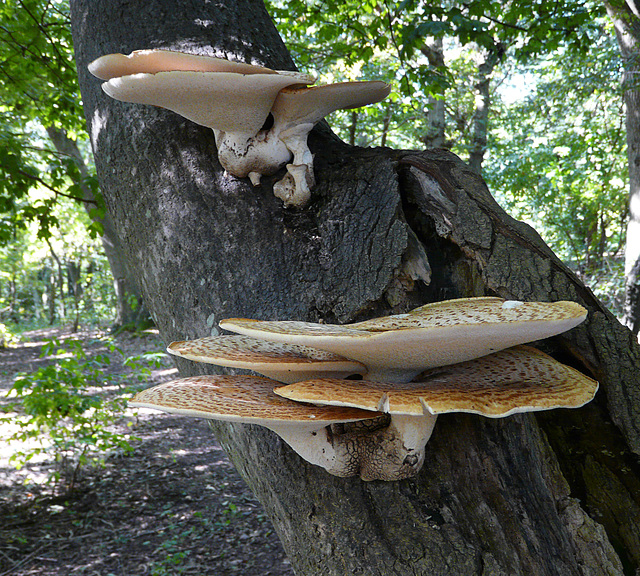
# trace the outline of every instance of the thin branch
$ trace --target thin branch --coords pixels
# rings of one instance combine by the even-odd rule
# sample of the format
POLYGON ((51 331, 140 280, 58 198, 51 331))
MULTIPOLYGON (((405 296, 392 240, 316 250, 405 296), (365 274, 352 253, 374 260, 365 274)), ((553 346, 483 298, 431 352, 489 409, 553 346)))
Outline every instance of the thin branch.
POLYGON ((86 199, 76 196, 62 192, 53 187, 48 183, 39 177, 29 173, 22 170, 17 170, 18 173, 23 176, 39 183, 52 192, 57 196, 60 196, 84 203, 88 203, 90 204, 97 205, 97 202, 94 200, 86 199))

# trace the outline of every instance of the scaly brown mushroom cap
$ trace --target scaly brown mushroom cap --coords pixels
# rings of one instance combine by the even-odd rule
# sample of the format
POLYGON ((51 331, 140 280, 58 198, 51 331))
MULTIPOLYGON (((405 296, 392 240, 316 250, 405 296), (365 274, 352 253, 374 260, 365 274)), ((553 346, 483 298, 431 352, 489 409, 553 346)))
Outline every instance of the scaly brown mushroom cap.
POLYGON ((499 298, 469 298, 434 303, 419 308, 407 314, 391 316, 342 326, 290 321, 260 321, 245 319, 228 319, 220 323, 220 328, 261 339, 305 345, 332 352, 360 362, 367 367, 369 380, 407 382, 427 368, 449 365, 479 357, 520 344, 556 335, 574 327, 586 318, 586 310, 574 302, 523 302, 505 301, 499 298))
POLYGON ((320 377, 342 378, 354 374, 366 374, 366 368, 358 362, 346 359, 338 355, 305 346, 271 342, 240 335, 207 337, 190 341, 172 342, 167 349, 169 353, 190 360, 229 367, 252 370, 280 382, 290 383, 320 377))
POLYGON ((165 383, 137 393, 130 403, 133 407, 142 407, 156 409, 174 414, 220 420, 263 425, 267 427, 281 425, 298 425, 319 429, 332 423, 357 421, 375 418, 382 415, 373 412, 349 408, 339 408, 324 406, 315 406, 285 399, 273 393, 274 388, 281 384, 266 378, 253 376, 206 375, 180 379, 165 383))
MULTIPOLYGON (((223 376, 218 375, 186 378, 166 383, 138 393, 131 402, 133 406, 157 409, 174 414, 265 426, 277 434, 308 462, 322 467, 330 473, 338 476, 367 475, 367 462, 381 442, 375 440, 357 442, 359 434, 357 427, 354 433, 336 434, 329 431, 328 425, 378 419, 384 415, 374 412, 355 409, 311 405, 291 401, 273 394, 273 388, 281 384, 265 378, 249 376, 223 376)), ((402 462, 395 462, 394 471, 401 473, 413 467, 402 462)))
POLYGON ((497 297, 476 297, 455 299, 427 304, 412 310, 406 314, 392 315, 350 324, 348 326, 352 328, 376 332, 417 328, 454 326, 468 324, 495 324, 546 321, 555 323, 566 321, 570 324, 582 322, 586 316, 586 310, 580 305, 571 301, 543 302, 526 302, 505 300, 497 297))
POLYGON ((404 383, 394 383, 325 379, 319 379, 276 388, 275 393, 289 399, 323 405, 361 408, 396 414, 417 416, 455 412, 468 412, 496 418, 516 413, 583 406, 593 398, 598 388, 598 383, 580 372, 529 346, 519 346, 459 364, 430 369, 419 376, 419 381, 404 383))

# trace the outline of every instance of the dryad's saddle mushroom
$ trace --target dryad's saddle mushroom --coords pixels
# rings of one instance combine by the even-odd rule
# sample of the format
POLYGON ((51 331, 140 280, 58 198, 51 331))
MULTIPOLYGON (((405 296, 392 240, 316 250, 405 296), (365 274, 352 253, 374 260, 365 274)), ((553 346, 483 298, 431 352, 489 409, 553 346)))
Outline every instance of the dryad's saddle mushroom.
POLYGON ((111 54, 100 57, 89 65, 89 72, 104 81, 103 89, 109 96, 121 101, 159 106, 171 110, 196 123, 214 130, 220 164, 235 177, 249 177, 254 185, 259 184, 261 175, 273 174, 286 163, 288 172, 283 179, 274 185, 274 193, 289 206, 304 206, 310 198, 310 189, 314 184, 313 157, 307 145, 307 136, 315 124, 328 114, 338 109, 356 108, 382 100, 390 93, 390 85, 379 81, 342 83, 308 88, 315 80, 315 76, 294 72, 273 70, 265 67, 233 62, 218 58, 160 50, 141 50, 128 55, 111 54), (267 121, 271 114, 271 126, 267 121))
POLYGON ((598 388, 597 382, 536 349, 519 344, 552 336, 573 328, 586 318, 586 310, 573 302, 535 303, 507 301, 497 298, 469 298, 429 304, 402 315, 384 317, 343 326, 282 321, 270 322, 236 319, 220 322, 221 327, 246 334, 172 343, 167 350, 173 354, 197 361, 252 370, 267 375, 271 379, 246 376, 213 376, 183 379, 141 392, 134 399, 134 404, 186 415, 261 424, 275 431, 307 460, 339 476, 358 475, 365 480, 396 480, 416 475, 424 462, 426 445, 439 413, 468 412, 496 418, 519 412, 580 407, 592 399, 598 388), (264 417, 240 411, 236 406, 248 406, 258 394, 263 405, 275 405, 300 415, 301 422, 285 424, 279 416, 264 417), (345 378, 361 374, 362 381, 345 378), (319 417, 318 404, 326 410, 319 417), (341 412, 349 407, 357 412, 341 412))
POLYGON ((305 404, 288 400, 274 394, 272 389, 280 384, 264 377, 246 376, 218 376, 192 377, 165 383, 137 394, 132 402, 133 406, 155 408, 175 414, 251 424, 259 424, 272 430, 291 446, 304 459, 323 468, 336 476, 350 476, 359 473, 358 459, 351 456, 348 447, 350 440, 345 437, 333 440, 327 427, 333 424, 372 420, 382 416, 376 412, 349 408, 338 408, 305 404))
POLYGON ((336 354, 300 345, 270 342, 246 336, 233 335, 207 337, 195 340, 171 343, 167 349, 171 354, 198 362, 208 363, 228 367, 248 369, 280 382, 291 383, 318 377, 344 378, 356 374, 362 375, 367 372, 365 366, 359 362, 347 359, 336 354))
POLYGON ((422 371, 428 368, 452 364, 479 357, 516 345, 552 336, 567 331, 582 322, 586 316, 585 309, 573 302, 525 302, 505 301, 499 298, 485 297, 453 300, 428 304, 406 314, 390 316, 342 326, 290 321, 260 321, 244 319, 227 319, 219 324, 223 329, 265 340, 310 346, 359 361, 367 367, 367 379, 398 382, 411 380, 422 371))

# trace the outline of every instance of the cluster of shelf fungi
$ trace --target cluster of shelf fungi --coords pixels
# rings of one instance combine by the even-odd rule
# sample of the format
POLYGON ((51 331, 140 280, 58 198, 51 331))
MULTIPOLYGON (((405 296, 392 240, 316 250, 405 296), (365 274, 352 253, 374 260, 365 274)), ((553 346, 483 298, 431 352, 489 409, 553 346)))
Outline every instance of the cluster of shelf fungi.
POLYGON ((109 54, 98 58, 89 65, 89 72, 105 81, 102 85, 104 92, 116 100, 132 103, 153 105, 168 109, 214 131, 219 161, 228 173, 239 178, 248 177, 256 187, 262 176, 274 174, 286 165, 286 174, 273 187, 274 194, 288 206, 302 207, 308 203, 314 183, 313 158, 307 144, 308 134, 316 123, 335 110, 357 108, 383 100, 390 92, 390 85, 381 81, 346 82, 310 87, 317 79, 314 75, 288 71, 277 71, 261 66, 231 61, 213 57, 157 49, 135 51, 129 55, 109 54))
POLYGON ((261 375, 213 375, 182 378, 139 392, 130 404, 186 416, 262 425, 275 432, 303 458, 337 476, 359 476, 364 480, 398 480, 416 475, 424 463, 425 449, 439 414, 463 411, 497 419, 520 412, 579 407, 593 399, 599 383, 537 349, 523 344, 560 334, 580 324, 586 317, 586 309, 573 302, 519 302, 487 297, 447 300, 422 306, 406 314, 388 316, 346 325, 333 325, 291 321, 223 320, 219 327, 237 334, 208 337, 169 344, 168 352, 190 360, 252 371, 261 375))
MULTIPOLYGON (((427 304, 406 314, 389 316, 341 326, 291 321, 224 320, 219 327, 238 334, 171 343, 168 352, 186 359, 256 372, 263 375, 213 375, 182 378, 138 393, 130 404, 188 416, 262 425, 274 431, 303 458, 337 476, 359 476, 364 480, 397 480, 413 476, 420 470, 438 414, 461 411, 497 418, 520 412, 579 407, 593 399, 599 383, 525 343, 551 337, 575 327, 586 318, 586 309, 573 302, 522 302, 484 296, 427 304)), ((161 106, 214 131, 220 163, 229 174, 259 184, 262 176, 274 174, 286 165, 284 178, 274 184, 274 194, 288 206, 304 207, 309 201, 314 183, 313 158, 306 139, 314 125, 333 110, 359 107, 382 100, 391 92, 388 84, 380 81, 339 83, 313 87, 315 76, 209 57, 162 50, 141 50, 128 55, 108 54, 89 64, 90 73, 105 81, 101 87, 109 96, 125 102, 161 106)))

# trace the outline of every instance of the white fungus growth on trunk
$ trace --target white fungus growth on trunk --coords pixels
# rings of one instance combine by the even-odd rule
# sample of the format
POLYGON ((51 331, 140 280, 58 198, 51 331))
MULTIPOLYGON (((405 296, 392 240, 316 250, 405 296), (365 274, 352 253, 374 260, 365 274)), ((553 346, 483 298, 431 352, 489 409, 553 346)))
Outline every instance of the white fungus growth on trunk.
POLYGON ((89 72, 105 81, 101 88, 112 98, 126 102, 155 105, 171 110, 196 123, 214 130, 220 163, 229 174, 241 178, 249 177, 254 186, 260 185, 261 176, 274 174, 285 164, 288 172, 274 187, 274 194, 288 206, 303 207, 308 203, 314 183, 313 158, 307 144, 307 136, 316 123, 335 110, 361 107, 384 99, 390 93, 390 85, 380 81, 343 83, 309 87, 315 80, 315 76, 289 71, 276 71, 265 67, 233 62, 218 58, 160 50, 141 50, 128 55, 111 54, 100 57, 89 65, 89 72), (267 124, 270 114, 273 119, 272 125, 267 124))

